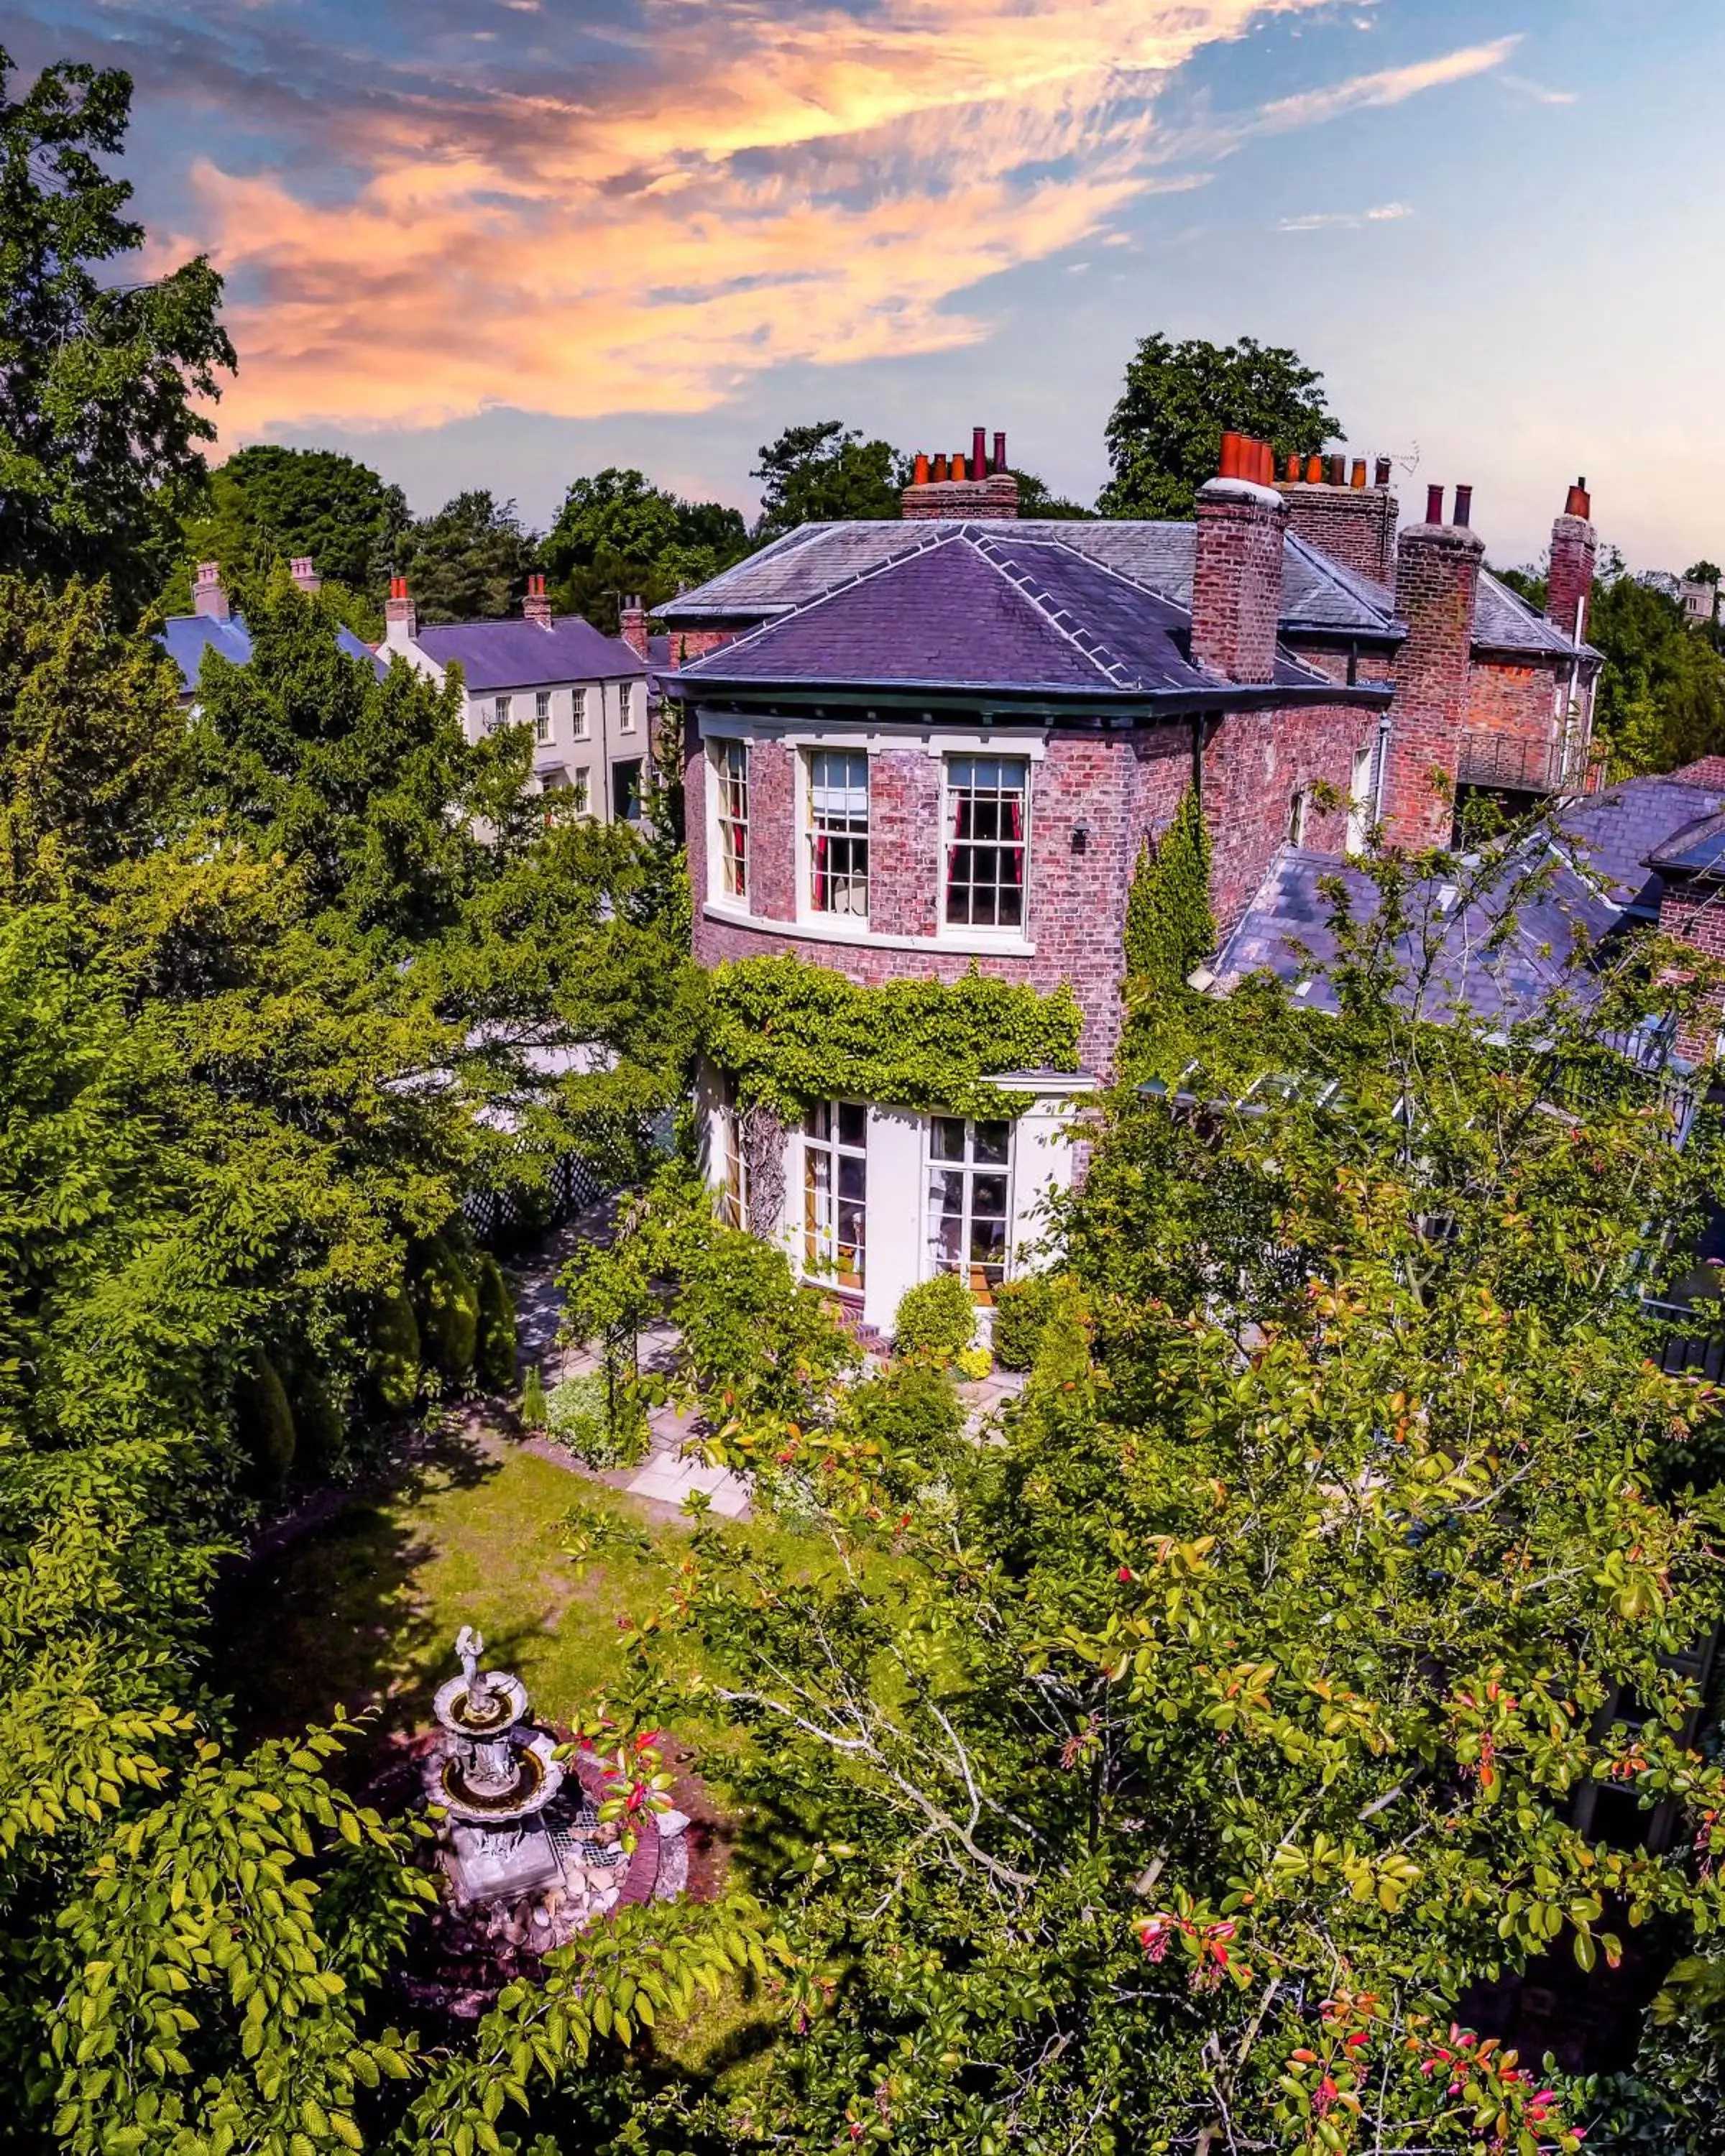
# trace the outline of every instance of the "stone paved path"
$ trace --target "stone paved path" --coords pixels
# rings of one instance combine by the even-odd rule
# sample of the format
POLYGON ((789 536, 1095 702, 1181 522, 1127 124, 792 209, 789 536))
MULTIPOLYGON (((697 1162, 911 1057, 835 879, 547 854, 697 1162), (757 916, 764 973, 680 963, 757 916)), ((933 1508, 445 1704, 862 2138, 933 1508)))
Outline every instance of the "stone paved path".
MULTIPOLYGON (((562 1310, 556 1279, 582 1242, 607 1240, 614 1228, 619 1200, 611 1197, 574 1216, 510 1275, 516 1296, 519 1370, 537 1363, 547 1389, 565 1378, 597 1370, 599 1358, 591 1350, 557 1347, 555 1339, 562 1310)), ((751 1507, 747 1481, 726 1469, 711 1467, 698 1457, 684 1458, 682 1450, 691 1436, 692 1419, 666 1406, 649 1412, 651 1448, 646 1460, 634 1470, 595 1475, 554 1441, 545 1446, 546 1455, 650 1503, 680 1512, 691 1491, 706 1496, 713 1511, 726 1517, 746 1517, 751 1507)), ((639 1358, 643 1370, 669 1368, 675 1353, 675 1333, 662 1326, 641 1335, 639 1358)))

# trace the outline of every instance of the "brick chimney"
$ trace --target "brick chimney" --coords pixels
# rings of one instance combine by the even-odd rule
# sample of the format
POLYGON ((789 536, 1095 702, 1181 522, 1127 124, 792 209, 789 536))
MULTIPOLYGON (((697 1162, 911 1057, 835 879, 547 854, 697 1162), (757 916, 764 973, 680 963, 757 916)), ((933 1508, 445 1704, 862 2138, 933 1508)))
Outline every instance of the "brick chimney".
POLYGON ((619 632, 621 639, 644 661, 650 659, 647 613, 640 593, 624 597, 619 614, 619 632))
POLYGON ((290 573, 292 581, 300 592, 312 597, 321 590, 322 580, 315 570, 311 557, 299 557, 290 559, 290 573))
POLYGON ((546 593, 544 574, 536 572, 529 575, 522 612, 524 619, 549 629, 553 619, 551 603, 546 593))
POLYGON ((918 452, 914 459, 912 481, 901 493, 901 514, 907 520, 960 519, 993 521, 1016 518, 1019 513, 1018 482, 1007 466, 1004 431, 995 432, 992 460, 987 454, 986 429, 973 428, 968 461, 964 453, 928 454, 918 452))
POLYGON ((1192 603, 1191 654, 1194 664, 1232 682, 1258 684, 1272 680, 1281 612, 1284 536, 1289 510, 1273 485, 1274 459, 1268 445, 1231 433, 1223 437, 1222 473, 1198 492, 1192 603))
MULTIPOLYGON (((1382 819, 1390 844, 1411 850, 1446 846, 1452 837, 1454 792, 1469 695, 1471 650, 1479 576, 1484 545, 1464 523, 1443 521, 1444 489, 1429 488, 1426 521, 1402 531, 1398 550, 1394 588, 1396 611, 1407 624, 1408 634, 1396 657, 1382 819), (1440 792, 1432 783, 1433 771, 1444 773, 1448 787, 1440 792)), ((1464 514, 1471 513, 1470 490, 1459 490, 1464 514)))
POLYGON ((1565 510, 1553 522, 1546 611, 1548 618, 1563 634, 1579 641, 1584 641, 1597 554, 1597 536, 1591 521, 1590 498, 1584 478, 1569 489, 1565 510))
POLYGON ((1295 534, 1343 566, 1387 588, 1394 582, 1399 503, 1389 487, 1389 459, 1378 459, 1374 484, 1368 485, 1366 461, 1355 459, 1344 482, 1332 477, 1336 460, 1316 457, 1307 461, 1291 456, 1280 489, 1289 508, 1289 527, 1295 534))
POLYGON ((194 615, 219 620, 230 619, 231 608, 228 597, 221 580, 220 565, 215 562, 207 562, 198 565, 193 581, 193 602, 194 615))
POLYGON ((383 641, 385 649, 403 649, 416 639, 418 629, 417 611, 409 593, 408 578, 393 575, 385 610, 385 634, 383 641))

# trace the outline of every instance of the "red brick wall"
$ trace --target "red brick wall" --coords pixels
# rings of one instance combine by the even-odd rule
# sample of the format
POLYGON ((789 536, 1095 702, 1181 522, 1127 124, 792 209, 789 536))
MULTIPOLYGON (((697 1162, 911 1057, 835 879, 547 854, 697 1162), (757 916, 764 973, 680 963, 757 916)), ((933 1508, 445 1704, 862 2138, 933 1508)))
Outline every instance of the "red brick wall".
POLYGON ((1332 559, 1383 585, 1394 582, 1399 503, 1387 489, 1353 489, 1327 484, 1285 483, 1281 490, 1290 510, 1290 529, 1332 559))
POLYGON ((1287 512, 1279 496, 1240 482, 1219 479, 1208 484, 1198 495, 1191 644, 1194 662, 1231 681, 1262 684, 1272 679, 1281 608, 1283 534, 1287 512))
POLYGON ((1368 708, 1325 706, 1229 715, 1209 741, 1204 753, 1204 805, 1212 845, 1211 904, 1224 937, 1245 911, 1287 832, 1293 795, 1296 790, 1308 793, 1304 844, 1315 850, 1340 854, 1345 847, 1353 755, 1376 741, 1378 715, 1368 708), (1337 806, 1321 810, 1308 797, 1319 781, 1336 790, 1337 806))
MULTIPOLYGON (((874 929, 882 933, 933 936, 938 921, 938 885, 936 867, 940 849, 942 769, 940 761, 920 745, 886 750, 870 757, 870 919, 874 929)), ((1036 840, 1033 808, 1032 844, 1036 840)))
POLYGON ((1555 717, 1559 673, 1555 663, 1529 664, 1495 658, 1476 659, 1471 665, 1466 722, 1467 729, 1504 735, 1548 746, 1556 739, 1555 717))
POLYGON ((1563 515, 1554 521, 1548 586, 1547 616, 1567 635, 1574 635, 1579 606, 1584 641, 1597 551, 1597 538, 1593 525, 1581 517, 1563 515))
POLYGON ((905 488, 901 495, 901 516, 906 520, 963 519, 972 521, 997 521, 1016 518, 1019 514, 1018 480, 1011 473, 1001 473, 979 480, 937 481, 905 488))
MULTIPOLYGON (((1663 933, 1688 944, 1713 958, 1725 959, 1725 892, 1714 885, 1674 884, 1666 888, 1661 902, 1659 927, 1663 933)), ((1686 1023, 1677 1036, 1677 1053, 1693 1064, 1711 1063, 1716 1055, 1722 1013, 1717 1002, 1686 1023)))
POLYGON ((1399 542, 1395 591, 1397 609, 1409 631, 1397 655, 1384 819, 1390 844, 1414 850, 1446 845, 1451 834, 1452 799, 1461 733, 1468 709, 1471 637, 1483 545, 1470 529, 1423 524, 1404 531, 1399 542), (1435 767, 1448 775, 1449 792, 1435 789, 1429 775, 1435 767))
POLYGON ((742 626, 672 628, 669 633, 670 663, 675 667, 692 661, 732 640, 745 631, 742 626))

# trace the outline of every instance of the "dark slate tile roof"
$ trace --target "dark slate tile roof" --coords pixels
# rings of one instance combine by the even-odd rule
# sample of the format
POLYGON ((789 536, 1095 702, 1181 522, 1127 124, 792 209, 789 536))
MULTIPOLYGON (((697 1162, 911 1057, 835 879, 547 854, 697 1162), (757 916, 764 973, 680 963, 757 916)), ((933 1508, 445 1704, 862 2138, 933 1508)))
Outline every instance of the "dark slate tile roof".
MULTIPOLYGON (((1410 894, 1409 931, 1397 944, 1395 957, 1405 972, 1417 968, 1428 937, 1436 947, 1430 974, 1420 999, 1421 1015, 1440 1020, 1462 1009, 1486 1022, 1507 1025, 1532 1019, 1560 986, 1588 997, 1588 976, 1575 976, 1567 961, 1574 946, 1594 947, 1620 919, 1619 909, 1557 849, 1550 849, 1550 877, 1520 908, 1500 947, 1487 948, 1512 904, 1517 872, 1531 865, 1525 855, 1507 865, 1499 886, 1464 905, 1454 884, 1430 880, 1410 894)), ((1287 846, 1277 855, 1250 908, 1228 940, 1214 970, 1224 988, 1266 968, 1290 983, 1315 968, 1302 1000, 1333 1012, 1338 999, 1327 973, 1338 957, 1332 899, 1319 886, 1339 879, 1353 920, 1366 923, 1376 916, 1379 894, 1368 875, 1331 855, 1287 846)))
POLYGON ((557 617, 548 625, 519 619, 419 627, 414 639, 419 649, 441 668, 459 664, 470 693, 644 675, 648 664, 620 639, 606 637, 581 617, 557 617))
POLYGON ((1475 649, 1552 656, 1572 656, 1577 649, 1574 639, 1486 569, 1482 569, 1479 583, 1474 630, 1475 649))
POLYGON ((1649 866, 1666 875, 1698 876, 1712 881, 1725 877, 1725 814, 1715 810, 1680 828, 1649 857, 1649 866))
MULTIPOLYGON (((211 648, 237 665, 249 664, 252 655, 252 640, 243 618, 236 613, 225 620, 196 614, 169 617, 156 639, 178 668, 186 693, 196 691, 204 650, 211 648)), ((381 676, 388 668, 369 647, 345 627, 337 630, 338 646, 351 656, 370 661, 381 676)))
POLYGON ((1663 889, 1662 879, 1647 864, 1676 834, 1725 805, 1725 787, 1707 785, 1676 774, 1634 778, 1567 805, 1559 821, 1564 843, 1578 860, 1605 880, 1619 906, 1656 914, 1663 889))
MULTIPOLYGON (((1088 521, 1026 519, 967 527, 961 521, 884 521, 806 525, 660 608, 661 616, 676 624, 718 618, 765 620, 784 613, 901 556, 972 527, 1031 543, 1055 543, 1189 611, 1195 540, 1192 523, 1098 520, 1088 521)), ((1290 536, 1285 551, 1284 593, 1286 623, 1364 635, 1402 634, 1389 593, 1290 536)))
MULTIPOLYGON (((680 677, 693 687, 803 682, 862 686, 901 685, 956 690, 1168 695, 1213 691, 1221 685, 1187 657, 1188 613, 1177 604, 1057 542, 1017 525, 981 524, 927 527, 915 546, 840 588, 691 663, 680 677)), ((1329 690, 1332 685, 1284 655, 1276 670, 1278 686, 1329 690)))

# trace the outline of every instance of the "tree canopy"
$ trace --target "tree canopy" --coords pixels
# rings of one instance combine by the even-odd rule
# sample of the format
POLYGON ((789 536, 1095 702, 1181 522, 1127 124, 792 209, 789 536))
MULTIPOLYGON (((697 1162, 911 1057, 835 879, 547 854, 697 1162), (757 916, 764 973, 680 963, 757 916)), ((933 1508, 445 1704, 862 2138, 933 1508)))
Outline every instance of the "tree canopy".
POLYGON ((1192 516, 1196 491, 1218 471, 1221 435, 1227 430, 1243 431, 1268 441, 1278 455, 1314 454, 1340 436, 1340 423, 1327 404, 1322 377, 1289 348, 1264 346, 1247 336, 1226 346, 1194 338, 1174 343, 1159 332, 1142 339, 1127 367, 1124 388, 1106 422, 1106 440, 1112 475, 1098 500, 1100 514, 1114 518, 1183 519, 1192 516))
POLYGON ((259 444, 238 450, 210 475, 208 501, 186 522, 179 573, 167 596, 170 610, 185 610, 190 569, 201 560, 216 560, 231 583, 261 577, 295 557, 310 557, 319 576, 362 599, 381 600, 399 542, 411 523, 405 495, 364 463, 338 452, 259 444))
POLYGON ((836 419, 787 427, 773 443, 762 445, 752 475, 762 482, 762 506, 752 537, 757 547, 808 522, 855 519, 883 520, 900 516, 901 490, 909 479, 909 459, 882 439, 865 439, 860 430, 836 419))
POLYGON ((622 598, 632 593, 642 596, 649 608, 719 572, 746 551, 746 532, 741 513, 715 502, 690 502, 650 482, 634 469, 610 468, 573 481, 541 550, 547 571, 558 580, 557 597, 567 610, 580 613, 608 634, 615 634, 622 598))
POLYGON ((419 619, 432 624, 504 617, 518 609, 536 559, 536 542, 522 525, 513 501, 498 503, 487 490, 474 490, 455 495, 434 515, 412 522, 395 542, 393 557, 394 569, 408 577, 419 619))
POLYGON ((160 585, 174 549, 178 519, 193 502, 206 475, 203 448, 215 429, 197 400, 214 397, 235 356, 218 316, 222 280, 201 256, 157 278, 124 277, 118 267, 144 246, 144 227, 125 213, 132 187, 106 172, 101 160, 122 150, 130 116, 131 80, 123 71, 69 63, 47 67, 20 95, 13 93, 12 59, 0 48, 0 572, 56 578, 107 577, 121 610, 135 613, 160 585))

